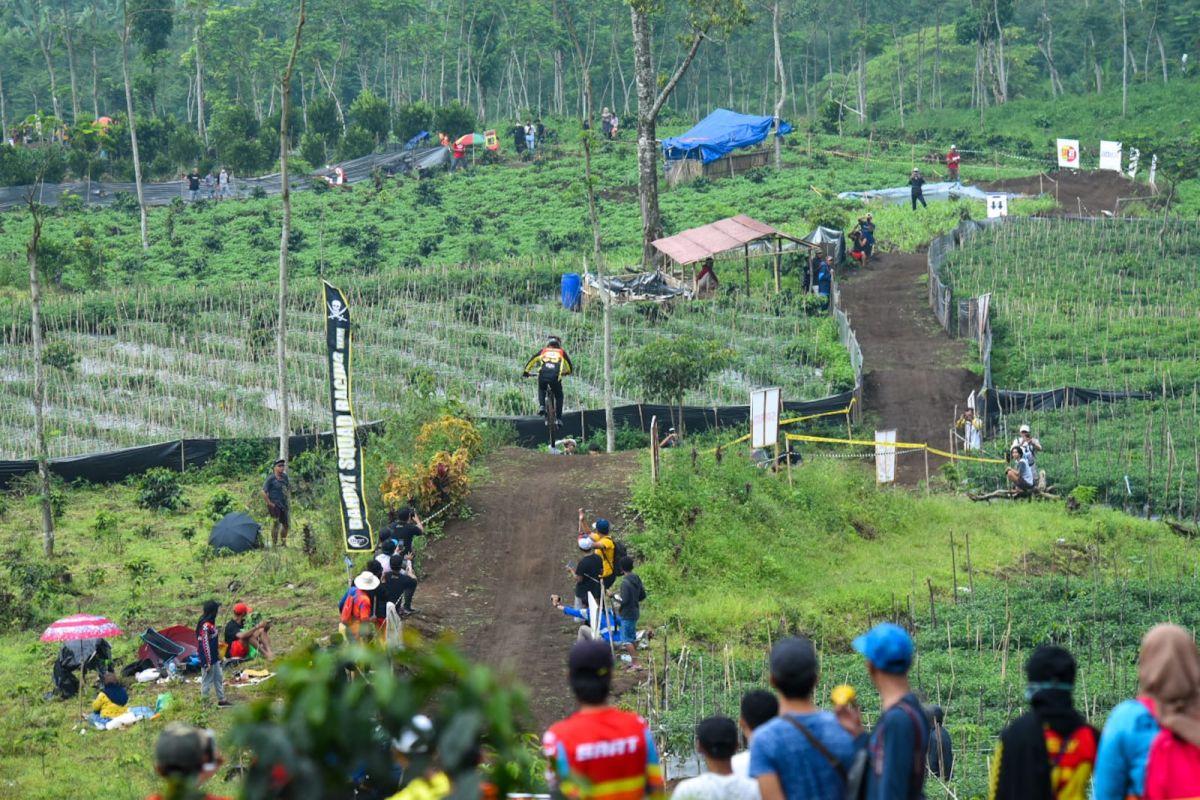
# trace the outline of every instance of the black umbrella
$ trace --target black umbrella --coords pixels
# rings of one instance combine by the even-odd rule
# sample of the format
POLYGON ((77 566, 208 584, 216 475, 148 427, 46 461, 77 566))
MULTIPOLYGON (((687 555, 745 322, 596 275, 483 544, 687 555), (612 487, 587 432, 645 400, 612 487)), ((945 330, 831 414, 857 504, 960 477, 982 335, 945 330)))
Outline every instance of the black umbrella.
POLYGON ((258 546, 261 526, 245 513, 235 512, 226 515, 214 525, 209 538, 209 544, 215 549, 226 548, 235 553, 241 553, 254 548, 258 546))

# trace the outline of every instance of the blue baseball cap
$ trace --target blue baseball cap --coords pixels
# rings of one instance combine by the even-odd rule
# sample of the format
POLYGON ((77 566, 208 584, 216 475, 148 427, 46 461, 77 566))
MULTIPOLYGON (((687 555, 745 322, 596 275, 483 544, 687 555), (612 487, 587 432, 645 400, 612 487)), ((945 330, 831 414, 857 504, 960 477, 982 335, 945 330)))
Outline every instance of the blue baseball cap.
POLYGON ((610 529, 610 524, 608 520, 600 517, 594 524, 592 529, 601 534, 607 534, 610 529))
POLYGON ((865 658, 880 671, 893 674, 905 674, 910 667, 913 659, 914 647, 911 637, 902 627, 891 623, 880 623, 864 634, 856 638, 852 643, 853 649, 865 658))

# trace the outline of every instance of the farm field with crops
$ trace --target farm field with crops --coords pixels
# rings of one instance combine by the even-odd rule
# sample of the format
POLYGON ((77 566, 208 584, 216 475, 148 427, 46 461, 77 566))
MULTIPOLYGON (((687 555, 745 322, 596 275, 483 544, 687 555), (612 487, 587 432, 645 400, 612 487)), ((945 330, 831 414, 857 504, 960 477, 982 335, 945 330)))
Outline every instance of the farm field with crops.
MULTIPOLYGON (((255 286, 234 284, 197 291, 166 288, 60 297, 46 307, 47 338, 79 360, 49 371, 47 416, 52 422, 51 452, 59 456, 189 436, 212 437, 260 436, 272 430, 276 401, 274 366, 274 297, 255 286)), ((359 419, 374 419, 398 410, 413 396, 434 395, 457 399, 476 412, 499 415, 531 414, 536 410, 534 382, 521 380, 521 369, 550 332, 562 336, 578 372, 565 380, 567 410, 602 407, 602 346, 599 307, 581 315, 562 309, 556 289, 563 265, 548 261, 539 266, 497 265, 470 271, 439 268, 400 271, 356 280, 348 287, 355 316, 355 397, 359 419)), ((682 304, 670 310, 630 306, 614 307, 614 350, 619 354, 658 337, 682 336, 712 340, 735 350, 735 364, 686 401, 707 406, 745 404, 751 387, 780 384, 787 399, 814 399, 854 387, 854 374, 831 317, 808 316, 800 302, 789 295, 767 297, 725 296, 714 302, 682 304)), ((316 280, 308 279, 294 283, 289 332, 290 402, 296 431, 321 430, 328 426, 324 322, 316 280)), ((5 372, 0 428, 6 458, 32 454, 32 366, 23 333, 10 328, 9 340, 0 346, 5 372)), ((618 402, 640 401, 622 378, 618 362, 618 402)))
POLYGON ((1099 404, 1005 420, 1005 432, 993 445, 1001 450, 1022 422, 1029 421, 1041 437, 1045 452, 1037 461, 1054 483, 1094 487, 1109 503, 1150 513, 1194 517, 1200 505, 1200 419, 1197 394, 1200 383, 1200 278, 1195 267, 1200 251, 1200 227, 1188 222, 1023 220, 984 230, 965 247, 951 254, 943 271, 961 298, 992 292, 993 380, 1002 389, 1039 390, 1065 386, 1155 393, 1155 400, 1099 404))

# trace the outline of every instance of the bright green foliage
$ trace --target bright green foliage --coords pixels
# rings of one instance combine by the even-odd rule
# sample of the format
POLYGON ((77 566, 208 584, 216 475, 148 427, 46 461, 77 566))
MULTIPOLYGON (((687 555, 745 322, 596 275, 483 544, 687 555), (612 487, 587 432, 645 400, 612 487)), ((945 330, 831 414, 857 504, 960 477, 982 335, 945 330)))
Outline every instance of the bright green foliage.
MULTIPOLYGON (((260 140, 260 124, 250 109, 235 106, 222 109, 215 114, 210 129, 210 137, 220 161, 236 174, 247 175, 266 168, 269 160, 269 150, 260 140)), ((139 124, 139 145, 141 140, 141 128, 139 124)), ((272 131, 266 131, 265 136, 270 137, 272 131)), ((277 128, 273 138, 278 139, 277 128)))
POLYGON ((390 110, 388 104, 368 89, 364 89, 354 101, 349 110, 350 118, 352 125, 357 126, 368 132, 374 139, 376 146, 386 140, 390 126, 390 110))
POLYGON ((375 147, 375 141, 370 131, 357 124, 351 124, 337 148, 337 157, 339 161, 347 161, 370 154, 375 147))
POLYGON ((405 142, 423 130, 429 131, 433 134, 437 133, 433 130, 434 108, 427 103, 418 101, 399 107, 394 114, 394 131, 399 142, 405 142))
POLYGON ((644 398, 682 407, 684 397, 688 392, 700 390, 713 375, 733 362, 736 352, 715 341, 682 336, 674 338, 657 338, 626 355, 622 367, 623 383, 636 387, 644 398))
POLYGON ((430 765, 433 752, 462 797, 479 796, 481 780, 488 779, 500 793, 531 789, 525 782, 530 774, 531 756, 519 733, 528 725, 525 692, 500 682, 488 667, 472 664, 447 643, 424 643, 413 637, 404 649, 388 655, 377 649, 317 650, 297 654, 282 664, 274 681, 276 697, 260 699, 244 710, 232 730, 232 742, 255 752, 245 781, 248 797, 267 796, 274 768, 282 766, 293 779, 298 798, 321 798, 345 788, 348 765, 363 766, 372 777, 392 774, 392 740, 401 737, 417 713, 429 714, 435 728, 428 753, 414 754, 410 769, 419 775, 430 765), (491 751, 487 770, 476 769, 483 746, 491 751), (363 676, 351 681, 348 672, 361 672, 363 676))
POLYGON ((183 504, 182 489, 178 473, 164 468, 153 468, 144 473, 139 482, 140 490, 137 501, 140 507, 153 510, 174 511, 183 504))

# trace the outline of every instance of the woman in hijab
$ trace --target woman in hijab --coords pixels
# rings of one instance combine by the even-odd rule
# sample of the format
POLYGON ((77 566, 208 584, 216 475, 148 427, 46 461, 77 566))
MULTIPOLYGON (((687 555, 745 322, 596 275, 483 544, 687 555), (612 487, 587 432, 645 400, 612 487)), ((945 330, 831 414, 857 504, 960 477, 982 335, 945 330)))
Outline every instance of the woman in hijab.
POLYGON ((1161 728, 1154 714, 1155 703, 1152 694, 1172 693, 1171 683, 1183 679, 1191 689, 1200 681, 1200 662, 1190 635, 1183 629, 1173 625, 1160 625, 1151 629, 1142 640, 1139 664, 1139 694, 1137 698, 1124 701, 1114 708, 1104 726, 1097 758, 1093 789, 1095 800, 1120 800, 1143 797, 1147 764, 1152 743, 1161 728))
POLYGON ((216 697, 218 707, 226 707, 232 704, 225 700, 216 618, 220 605, 217 600, 208 600, 203 604, 202 613, 195 630, 198 646, 198 653, 201 669, 201 698, 207 700, 211 691, 216 697))
POLYGON ((1166 800, 1200 797, 1200 654, 1190 633, 1179 626, 1163 624, 1155 627, 1144 637, 1139 665, 1139 683, 1142 691, 1150 700, 1154 715, 1161 729, 1155 736, 1150 746, 1146 763, 1142 796, 1148 800, 1166 800))
POLYGON ((110 671, 103 675, 101 689, 92 705, 91 721, 100 728, 113 719, 120 716, 128 711, 129 694, 116 675, 110 671))
POLYGON ((1076 675, 1076 663, 1069 652, 1057 646, 1042 646, 1035 650, 1026 664, 1027 684, 1026 696, 1032 709, 1017 719, 1002 732, 993 758, 989 800, 1085 800, 1092 774, 1099 734, 1073 706, 1072 694, 1076 675))

